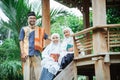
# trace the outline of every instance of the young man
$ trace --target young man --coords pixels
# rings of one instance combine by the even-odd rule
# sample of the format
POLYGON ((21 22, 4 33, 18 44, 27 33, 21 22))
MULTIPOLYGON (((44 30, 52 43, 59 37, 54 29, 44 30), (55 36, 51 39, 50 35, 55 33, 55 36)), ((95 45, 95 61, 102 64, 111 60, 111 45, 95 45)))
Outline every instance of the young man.
POLYGON ((42 51, 44 40, 42 39, 48 39, 48 36, 44 33, 44 29, 43 29, 39 27, 35 26, 36 21, 36 17, 34 12, 29 12, 28 15, 28 26, 22 27, 20 33, 19 37, 20 43, 21 56, 23 64, 23 72, 24 80, 39 80, 41 72, 41 64, 40 51, 42 51))

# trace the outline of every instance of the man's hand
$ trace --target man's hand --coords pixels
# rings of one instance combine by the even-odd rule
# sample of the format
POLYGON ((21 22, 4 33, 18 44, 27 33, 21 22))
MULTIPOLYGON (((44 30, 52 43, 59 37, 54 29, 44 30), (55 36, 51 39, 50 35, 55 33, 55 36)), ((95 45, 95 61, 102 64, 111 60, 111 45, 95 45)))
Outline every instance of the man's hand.
POLYGON ((26 62, 27 56, 23 53, 21 53, 21 58, 22 62, 26 62))

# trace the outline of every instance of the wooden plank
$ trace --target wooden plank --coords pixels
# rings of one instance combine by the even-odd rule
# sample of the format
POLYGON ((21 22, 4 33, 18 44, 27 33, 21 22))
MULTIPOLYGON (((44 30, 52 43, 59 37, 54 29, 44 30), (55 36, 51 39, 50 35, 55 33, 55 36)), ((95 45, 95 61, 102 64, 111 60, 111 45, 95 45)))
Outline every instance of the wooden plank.
MULTIPOLYGON (((111 35, 112 34, 120 33, 119 31, 120 31, 120 30, 119 30, 113 31, 109 30, 111 35)), ((116 29, 117 29, 117 28, 116 27, 116 29)))
POLYGON ((116 38, 110 38, 110 40, 119 40, 120 42, 120 37, 116 38))
POLYGON ((88 42, 83 43, 85 44, 83 45, 92 44, 92 40, 88 42))
POLYGON ((86 48, 94 46, 91 44, 86 44, 88 45, 81 44, 83 45, 77 45, 78 48, 86 48))
POLYGON ((120 52, 109 52, 105 53, 93 54, 82 56, 80 56, 73 59, 75 60, 79 60, 88 58, 92 57, 91 58, 93 57, 104 56, 107 54, 108 55, 109 54, 111 56, 120 56, 120 52))
POLYGON ((120 47, 120 43, 119 45, 110 45, 110 47, 120 47))
POLYGON ((63 70, 61 70, 63 71, 59 73, 54 79, 55 80, 72 80, 74 77, 74 62, 72 62, 63 70))
POLYGON ((92 48, 87 48, 85 49, 83 50, 85 51, 94 49, 92 48))
POLYGON ((109 37, 120 37, 120 34, 110 34, 109 37))
POLYGON ((90 48, 88 47, 92 48, 92 44, 88 44, 90 45, 85 45, 84 48, 90 48))
POLYGON ((109 44, 120 44, 120 41, 110 41, 109 44))
POLYGON ((80 66, 91 65, 95 63, 96 62, 91 60, 91 59, 89 60, 81 60, 80 62, 80 60, 76 62, 76 66, 80 66))

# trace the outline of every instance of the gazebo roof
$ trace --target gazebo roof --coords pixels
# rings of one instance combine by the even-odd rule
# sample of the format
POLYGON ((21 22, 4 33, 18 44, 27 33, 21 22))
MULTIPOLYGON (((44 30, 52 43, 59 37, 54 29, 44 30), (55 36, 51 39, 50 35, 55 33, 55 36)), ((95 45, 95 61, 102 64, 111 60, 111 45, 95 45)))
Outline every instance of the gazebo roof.
MULTIPOLYGON (((91 1, 93 0, 54 0, 60 3, 69 7, 82 7, 83 5, 83 1, 88 1, 91 7, 91 1)), ((106 0, 107 7, 120 7, 120 0, 106 0)))

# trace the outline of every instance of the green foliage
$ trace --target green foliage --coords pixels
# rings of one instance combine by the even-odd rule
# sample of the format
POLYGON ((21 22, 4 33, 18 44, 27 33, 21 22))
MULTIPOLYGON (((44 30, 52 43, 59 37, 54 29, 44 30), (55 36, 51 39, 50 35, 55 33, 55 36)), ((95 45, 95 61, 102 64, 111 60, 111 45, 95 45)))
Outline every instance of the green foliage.
MULTIPOLYGON (((114 8, 108 8, 107 11, 107 23, 110 24, 120 24, 120 8, 112 7, 114 8)), ((112 52, 120 52, 120 47, 111 47, 110 50, 112 52)), ((120 28, 113 28, 109 30, 114 31, 120 30, 120 28)), ((116 40, 113 40, 114 43, 116 40)), ((118 37, 119 37, 119 36, 118 35, 118 37)), ((116 38, 117 38, 117 37, 116 36, 116 38)))
POLYGON ((107 23, 110 24, 116 24, 120 23, 120 8, 112 7, 114 8, 111 8, 107 9, 107 23))
POLYGON ((2 45, 0 47, 0 63, 1 63, 7 60, 20 60, 20 54, 19 47, 16 45, 14 40, 10 39, 6 39, 2 45))
POLYGON ((70 16, 67 16, 66 20, 67 24, 73 31, 73 32, 77 33, 75 32, 81 31, 84 27, 83 28, 83 23, 82 18, 77 18, 79 17, 68 15, 70 16))
POLYGON ((60 34, 61 38, 63 38, 63 31, 62 31, 65 27, 69 27, 74 31, 72 32, 77 32, 82 30, 83 28, 83 24, 81 16, 80 18, 79 18, 75 16, 68 14, 68 15, 56 17, 54 22, 51 26, 51 33, 52 33, 56 32, 60 34))
POLYGON ((92 17, 93 17, 92 13, 92 9, 89 14, 90 18, 90 27, 94 26, 93 25, 93 21, 92 17))
POLYGON ((0 80, 22 80, 22 70, 20 61, 20 57, 19 53, 20 53, 18 46, 16 45, 14 40, 12 39, 6 39, 2 45, 0 47, 0 80))
POLYGON ((0 80, 22 80, 22 70, 20 61, 6 61, 1 64, 0 65, 0 80))
POLYGON ((0 40, 3 40, 7 38, 7 34, 8 32, 7 28, 5 28, 1 27, 1 24, 0 26, 0 40))
POLYGON ((13 37, 17 45, 19 46, 18 40, 19 42, 18 38, 18 35, 20 31, 21 27, 27 25, 27 14, 31 9, 31 8, 28 4, 27 6, 28 0, 26 0, 26 3, 25 0, 1 0, 0 2, 0 6, 5 15, 8 17, 9 21, 7 22, 6 22, 2 20, 1 21, 2 28, 6 27, 12 31, 13 37))

